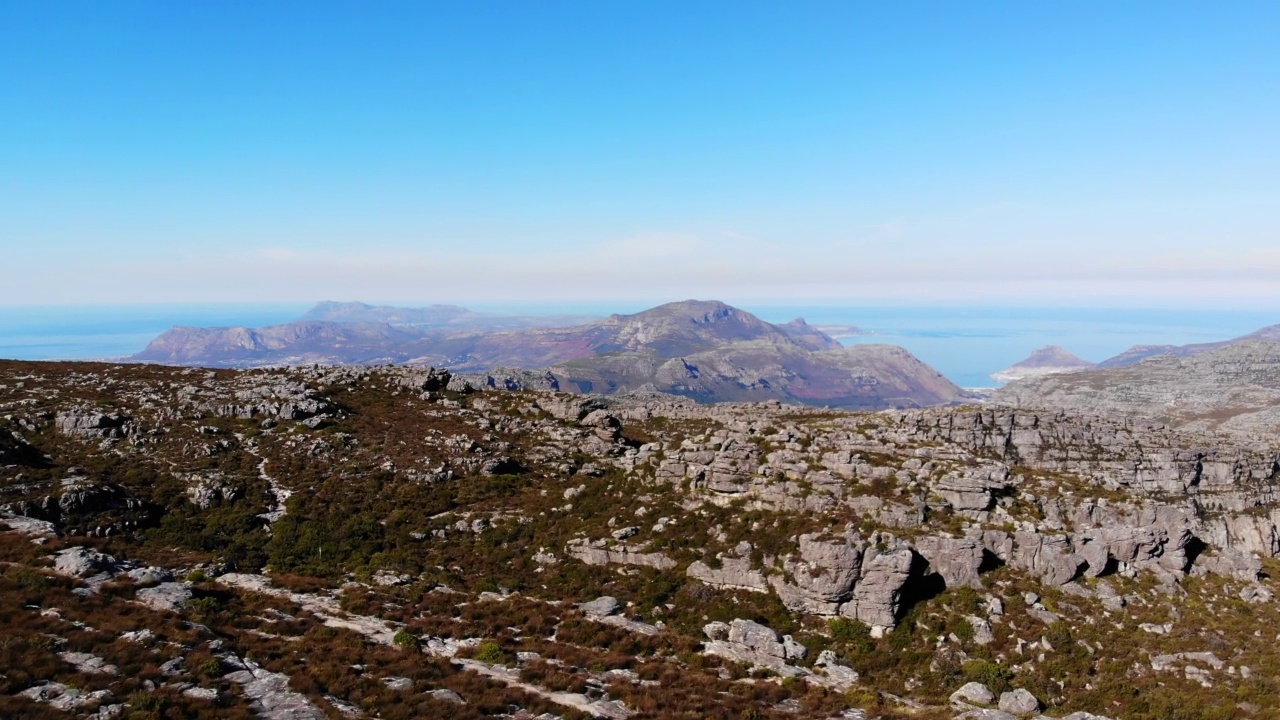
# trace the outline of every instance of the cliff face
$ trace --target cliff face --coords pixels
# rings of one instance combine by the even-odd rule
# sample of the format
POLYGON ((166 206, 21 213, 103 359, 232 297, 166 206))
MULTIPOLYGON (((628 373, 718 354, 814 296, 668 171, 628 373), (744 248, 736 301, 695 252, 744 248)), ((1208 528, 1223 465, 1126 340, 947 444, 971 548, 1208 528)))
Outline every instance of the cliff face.
POLYGON ((996 392, 992 401, 1031 408, 1052 408, 1113 413, 1151 418, 1185 428, 1250 434, 1274 432, 1280 425, 1280 343, 1253 341, 1232 343, 1188 356, 1155 356, 1133 365, 1015 381, 996 392))
MULTIPOLYGON (((993 407, 851 413, 770 402, 705 405, 666 395, 595 397, 527 389, 516 374, 470 380, 444 371, 410 367, 315 367, 225 372, 160 366, 0 362, 0 599, 15 610, 0 620, 11 646, 0 710, 17 717, 72 703, 87 715, 128 696, 131 703, 160 702, 184 717, 288 708, 293 718, 376 701, 381 716, 470 718, 550 712, 614 718, 681 717, 721 708, 725 717, 837 717, 905 697, 917 717, 946 718, 996 703, 1027 715, 1082 710, 1141 720, 1169 717, 1168 708, 1236 707, 1241 697, 1270 702, 1280 651, 1266 628, 1280 624, 1274 579, 1280 571, 1280 453, 1274 443, 1246 442, 1106 414, 993 407)), ((869 347, 864 352, 895 364, 897 350, 869 347)))

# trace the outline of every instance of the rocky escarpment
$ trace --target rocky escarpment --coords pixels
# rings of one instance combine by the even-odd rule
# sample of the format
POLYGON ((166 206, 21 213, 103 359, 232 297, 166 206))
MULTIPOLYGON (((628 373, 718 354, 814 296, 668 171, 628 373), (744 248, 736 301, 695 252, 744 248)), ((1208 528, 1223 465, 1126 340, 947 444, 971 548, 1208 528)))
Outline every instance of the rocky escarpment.
POLYGON ((1154 357, 1129 366, 1059 374, 1014 382, 994 393, 993 402, 1030 408, 1060 408, 1080 412, 1097 412, 1150 418, 1189 430, 1218 431, 1248 436, 1269 433, 1280 426, 1280 343, 1252 341, 1233 343, 1184 357, 1170 355, 1154 357))

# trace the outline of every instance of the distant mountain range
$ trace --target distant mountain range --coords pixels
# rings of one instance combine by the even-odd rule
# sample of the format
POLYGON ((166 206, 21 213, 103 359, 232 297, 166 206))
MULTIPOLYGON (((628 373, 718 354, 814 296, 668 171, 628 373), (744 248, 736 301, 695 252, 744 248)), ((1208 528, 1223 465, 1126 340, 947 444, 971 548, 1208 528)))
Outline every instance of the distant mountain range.
POLYGON ((410 309, 347 303, 320 303, 299 321, 261 328, 172 328, 130 359, 135 361, 216 367, 248 367, 272 365, 401 363, 431 365, 462 372, 480 372, 502 367, 548 370, 564 390, 600 393, 658 391, 707 400, 778 400, 852 408, 909 407, 963 402, 971 397, 936 371, 899 347, 876 345, 847 347, 800 319, 776 325, 721 302, 690 300, 570 326, 502 328, 532 320, 486 316, 453 305, 410 309))

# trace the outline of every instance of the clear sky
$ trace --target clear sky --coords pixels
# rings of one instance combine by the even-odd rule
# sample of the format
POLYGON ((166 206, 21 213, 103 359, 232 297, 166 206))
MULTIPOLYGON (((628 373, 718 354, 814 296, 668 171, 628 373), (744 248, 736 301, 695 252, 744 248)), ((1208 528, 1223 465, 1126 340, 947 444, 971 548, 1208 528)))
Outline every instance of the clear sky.
POLYGON ((723 298, 727 300, 1280 307, 1280 2, 527 2, 121 2, 9 2, 0 4, 0 304, 351 299, 429 301, 723 298))

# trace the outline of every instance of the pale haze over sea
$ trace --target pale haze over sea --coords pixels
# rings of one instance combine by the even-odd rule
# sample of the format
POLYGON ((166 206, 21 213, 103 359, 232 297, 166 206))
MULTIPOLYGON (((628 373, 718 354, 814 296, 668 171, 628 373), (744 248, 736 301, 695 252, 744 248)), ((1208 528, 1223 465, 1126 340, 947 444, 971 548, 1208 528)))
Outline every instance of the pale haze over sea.
MULTIPOLYGON (((1101 361, 1137 344, 1182 344, 1229 339, 1280 321, 1280 311, 1149 309, 1076 309, 949 307, 862 307, 842 305, 739 305, 770 322, 784 322, 800 316, 816 326, 855 325, 869 334, 837 338, 843 343, 885 343, 903 346, 963 387, 985 387, 997 384, 989 375, 1024 358, 1034 349, 1053 343, 1090 361, 1101 361)), ((0 307, 0 358, 33 360, 118 358, 140 351, 150 340, 174 325, 256 327, 298 319, 308 308, 308 303, 206 304, 0 307)), ((479 312, 542 314, 570 313, 600 315, 641 311, 648 305, 632 303, 576 303, 549 305, 468 305, 479 312)))

